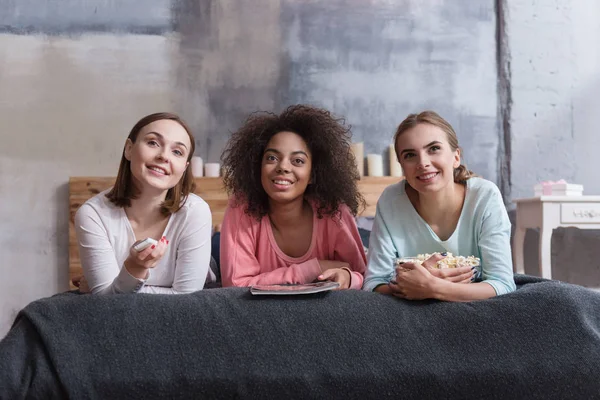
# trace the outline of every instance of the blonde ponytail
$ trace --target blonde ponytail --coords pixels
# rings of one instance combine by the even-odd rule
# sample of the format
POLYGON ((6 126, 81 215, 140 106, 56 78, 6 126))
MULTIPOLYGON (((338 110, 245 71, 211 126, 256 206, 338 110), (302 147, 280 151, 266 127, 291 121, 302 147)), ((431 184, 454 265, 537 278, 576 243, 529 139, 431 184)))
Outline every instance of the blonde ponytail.
POLYGON ((466 181, 472 177, 476 177, 477 175, 471 171, 467 169, 466 165, 460 164, 459 167, 455 168, 454 171, 454 182, 463 184, 467 182, 466 181))

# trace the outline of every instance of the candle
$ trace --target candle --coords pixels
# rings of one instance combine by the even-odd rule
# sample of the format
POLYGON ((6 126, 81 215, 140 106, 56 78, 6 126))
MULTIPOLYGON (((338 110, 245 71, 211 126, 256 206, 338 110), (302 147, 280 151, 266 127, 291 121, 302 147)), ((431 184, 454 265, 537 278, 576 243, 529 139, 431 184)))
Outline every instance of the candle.
POLYGON ((367 154, 368 172, 368 176, 383 176, 383 160, 382 155, 378 154, 367 154))
POLYGON ((192 169, 192 173, 194 177, 202 177, 203 175, 203 161, 201 157, 197 156, 193 156, 191 162, 192 169))
POLYGON ((220 175, 220 164, 218 163, 206 163, 205 166, 205 176, 208 177, 219 177, 220 175))
POLYGON ((395 177, 401 177, 403 174, 402 168, 399 162, 398 162, 394 144, 389 145, 390 170, 390 176, 395 177))
POLYGON ((360 176, 362 177, 364 174, 364 146, 363 142, 358 142, 360 143, 352 143, 351 146, 351 151, 353 152, 355 159, 357 168, 360 176))

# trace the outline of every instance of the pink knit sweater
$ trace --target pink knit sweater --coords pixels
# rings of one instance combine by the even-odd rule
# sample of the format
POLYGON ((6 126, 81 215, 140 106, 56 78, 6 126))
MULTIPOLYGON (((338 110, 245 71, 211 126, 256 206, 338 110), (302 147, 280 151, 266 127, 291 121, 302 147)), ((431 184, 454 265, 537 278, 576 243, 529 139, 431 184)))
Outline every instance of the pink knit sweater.
POLYGON ((340 206, 340 218, 325 217, 321 219, 317 218, 317 213, 314 209, 312 241, 308 250, 302 257, 290 257, 282 252, 276 243, 268 216, 264 216, 260 221, 244 212, 245 206, 233 207, 231 201, 225 213, 221 231, 220 257, 223 286, 249 286, 257 284, 307 283, 315 280, 322 273, 318 260, 343 261, 349 263, 349 267, 352 271, 350 288, 361 289, 366 265, 366 258, 355 221, 348 207, 344 205, 340 206))

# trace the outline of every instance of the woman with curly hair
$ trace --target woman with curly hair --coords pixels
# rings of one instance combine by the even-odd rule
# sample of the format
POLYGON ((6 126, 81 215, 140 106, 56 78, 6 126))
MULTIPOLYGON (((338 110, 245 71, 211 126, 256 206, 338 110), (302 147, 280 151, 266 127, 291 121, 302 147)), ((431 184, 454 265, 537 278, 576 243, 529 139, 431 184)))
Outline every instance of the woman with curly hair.
POLYGON ((398 127, 394 138, 395 148, 406 179, 385 189, 378 202, 376 215, 370 240, 368 269, 365 276, 364 289, 408 299, 421 299, 432 298, 449 301, 466 301, 484 299, 512 292, 516 289, 512 271, 510 239, 511 225, 499 189, 491 182, 476 176, 461 163, 461 152, 455 131, 450 124, 435 112, 425 111, 419 114, 410 114, 398 127), (469 266, 453 269, 437 269, 432 267, 446 257, 448 252, 463 256, 474 256, 480 259, 480 270, 469 266), (394 268, 395 260, 398 256, 409 257, 424 253, 436 253, 422 264, 409 261, 394 268))
POLYGON ((259 284, 309 283, 318 280, 330 280, 338 282, 341 288, 361 289, 366 259, 354 217, 365 202, 357 188, 358 173, 353 155, 350 149, 350 129, 325 110, 303 105, 289 107, 279 115, 268 113, 252 114, 238 131, 233 134, 222 157, 224 169, 224 184, 231 198, 222 223, 220 256, 223 286, 249 286, 259 284))

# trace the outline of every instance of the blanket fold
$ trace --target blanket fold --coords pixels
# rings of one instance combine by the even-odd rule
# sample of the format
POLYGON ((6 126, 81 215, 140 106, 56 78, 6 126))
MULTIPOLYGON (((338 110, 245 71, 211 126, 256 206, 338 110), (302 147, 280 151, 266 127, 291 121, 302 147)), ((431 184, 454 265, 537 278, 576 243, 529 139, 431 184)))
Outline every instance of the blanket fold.
POLYGON ((600 397, 600 294, 579 286, 516 274, 517 292, 482 301, 455 303, 432 301, 407 301, 375 293, 350 290, 303 296, 251 296, 246 288, 211 289, 181 296, 134 294, 95 296, 65 293, 31 303, 21 311, 8 335, 0 342, 0 399, 104 398, 109 399, 139 398, 150 399, 230 398, 297 399, 313 398, 376 399, 397 398, 442 399, 573 399, 600 397))

